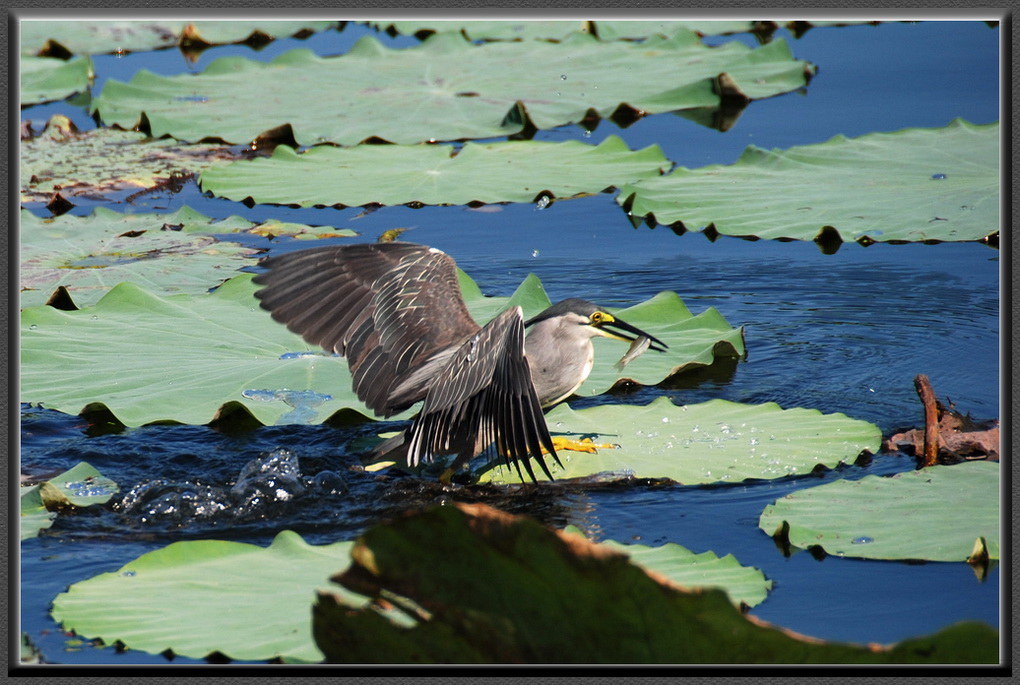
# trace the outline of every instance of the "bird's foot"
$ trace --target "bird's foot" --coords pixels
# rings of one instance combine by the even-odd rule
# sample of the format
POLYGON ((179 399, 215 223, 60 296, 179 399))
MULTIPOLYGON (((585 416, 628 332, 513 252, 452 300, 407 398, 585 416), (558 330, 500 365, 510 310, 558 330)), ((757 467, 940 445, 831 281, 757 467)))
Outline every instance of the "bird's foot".
POLYGON ((596 443, 590 438, 585 438, 578 440, 561 437, 552 437, 554 447, 557 452, 565 450, 570 451, 590 453, 597 453, 598 449, 617 449, 620 445, 604 443, 596 443))

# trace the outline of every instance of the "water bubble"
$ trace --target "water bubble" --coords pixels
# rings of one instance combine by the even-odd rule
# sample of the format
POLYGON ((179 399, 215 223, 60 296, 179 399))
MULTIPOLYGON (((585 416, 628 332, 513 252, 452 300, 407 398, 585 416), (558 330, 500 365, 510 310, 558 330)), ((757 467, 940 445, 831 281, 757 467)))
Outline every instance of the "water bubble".
POLYGON ((326 470, 315 475, 313 479, 313 483, 316 488, 329 494, 344 494, 348 492, 348 488, 342 477, 334 471, 326 470))
POLYGON ((866 544, 874 542, 874 538, 867 536, 862 536, 852 539, 852 544, 866 544))
POLYGON ((943 180, 947 178, 946 174, 942 173, 937 173, 930 176, 934 180, 943 180))

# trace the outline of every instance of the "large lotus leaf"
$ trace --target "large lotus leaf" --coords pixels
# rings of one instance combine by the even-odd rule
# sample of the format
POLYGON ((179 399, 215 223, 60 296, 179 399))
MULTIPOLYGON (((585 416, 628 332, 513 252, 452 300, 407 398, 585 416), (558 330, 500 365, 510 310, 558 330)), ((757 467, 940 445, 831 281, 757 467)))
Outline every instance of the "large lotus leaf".
MULTIPOLYGON (((244 408, 262 423, 318 423, 344 409, 366 411, 353 393, 345 360, 315 351, 258 307, 249 273, 229 279, 211 295, 158 295, 127 281, 114 287, 94 306, 76 311, 62 311, 45 305, 21 310, 21 397, 24 402, 36 403, 75 415, 95 403, 101 403, 126 425, 140 425, 159 421, 204 424, 220 416, 223 409, 244 408)), ((534 303, 542 293, 537 279, 529 279, 512 298, 485 298, 473 283, 463 293, 474 316, 482 322, 511 302, 534 303)), ((651 365, 654 382, 662 381, 670 370, 696 363, 673 351, 664 354, 646 353, 626 367, 628 377, 647 378, 644 365, 651 365)), ((662 339, 674 350, 684 350, 684 331, 671 330, 669 317, 661 319, 662 339)), ((714 334, 725 349, 734 332, 730 329, 714 334)), ((673 315, 682 320, 687 309, 677 308, 673 315)), ((620 342, 619 355, 626 349, 620 342)))
POLYGON ((88 217, 67 215, 46 219, 38 217, 27 210, 22 210, 20 231, 21 247, 20 261, 21 307, 45 304, 59 286, 64 286, 77 306, 93 304, 115 284, 129 281, 160 293, 203 293, 235 274, 239 268, 254 265, 255 250, 235 243, 218 241, 209 234, 248 230, 256 224, 237 217, 216 221, 185 207, 172 214, 126 214, 98 208, 88 217))
POLYGON ((471 41, 519 40, 562 40, 576 32, 590 32, 590 22, 582 20, 523 20, 517 21, 495 20, 399 20, 367 22, 374 28, 394 34, 425 36, 439 32, 461 32, 471 41))
POLYGON ((148 189, 155 191, 171 182, 182 182, 218 161, 236 159, 237 155, 223 145, 183 145, 170 139, 154 140, 140 133, 104 128, 79 133, 66 117, 59 115, 52 118, 41 135, 20 143, 20 175, 21 203, 47 202, 56 190, 71 202, 77 197, 84 197, 91 201, 99 199, 120 199, 148 189))
POLYGON ((741 614, 721 590, 688 590, 646 572, 618 553, 574 535, 559 534, 530 519, 505 514, 481 505, 456 504, 434 508, 371 529, 354 545, 350 569, 333 579, 346 588, 408 607, 417 617, 414 627, 393 624, 367 606, 350 607, 342 595, 320 592, 313 610, 313 636, 328 661, 346 663, 705 663, 998 663, 998 632, 981 623, 959 624, 932 636, 911 640, 889 647, 829 643, 800 636, 741 614))
POLYGON ((999 124, 973 125, 959 119, 940 129, 906 129, 890 133, 876 133, 850 139, 838 135, 825 143, 768 151, 752 146, 733 165, 713 165, 696 169, 678 168, 669 176, 641 181, 621 189, 618 200, 634 218, 649 217, 656 222, 694 230, 711 225, 717 234, 810 240, 830 240, 832 231, 841 241, 972 241, 999 232, 999 124))
MULTIPOLYGON (((348 567, 351 543, 344 542, 323 546, 308 546, 293 532, 285 531, 267 549, 244 543, 205 540, 180 542, 146 554, 118 570, 74 584, 54 601, 54 617, 83 636, 98 637, 109 643, 117 639, 131 649, 157 653, 170 648, 175 654, 199 658, 217 650, 234 659, 262 660, 277 657, 306 661, 321 660, 310 634, 310 610, 314 597, 312 589, 326 586, 326 579, 348 567), (172 610, 151 611, 152 606, 165 606, 169 597, 172 610), (274 618, 269 624, 261 620, 262 612, 271 612, 274 618), (252 597, 267 598, 270 603, 249 601, 252 597)), ((630 555, 632 562, 683 585, 694 587, 719 587, 727 591, 733 602, 753 606, 763 601, 771 585, 757 569, 741 566, 730 554, 720 559, 710 552, 695 555, 677 544, 669 544, 653 548, 606 541, 599 545, 630 555)), ((341 590, 356 605, 364 604, 365 597, 341 590)))
POLYGON ((726 72, 745 95, 756 100, 804 87, 813 66, 793 59, 786 42, 778 41, 753 50, 736 41, 713 49, 702 44, 694 34, 682 33, 670 39, 653 38, 643 43, 601 43, 591 36, 576 33, 562 43, 532 42, 471 43, 456 33, 438 33, 414 49, 388 49, 368 35, 343 56, 320 58, 305 50, 290 51, 267 64, 239 58, 224 58, 211 63, 201 74, 164 77, 140 70, 127 85, 110 79, 92 105, 106 123, 128 128, 144 125, 155 138, 167 134, 193 142, 210 136, 234 143, 248 143, 264 132, 289 124, 298 143, 308 145, 329 141, 350 146, 374 137, 395 143, 499 137, 519 132, 526 126, 518 102, 535 128, 544 129, 583 120, 592 113, 609 117, 624 103, 643 113, 719 106, 715 84, 719 73, 726 72))
MULTIPOLYGON (((627 555, 633 563, 658 574, 681 586, 691 588, 719 588, 724 590, 734 604, 754 607, 764 601, 773 584, 759 569, 743 566, 730 554, 720 558, 712 551, 696 554, 677 544, 671 543, 653 547, 636 544, 626 544, 611 540, 603 540, 599 545, 627 555)), ((564 532, 582 534, 576 527, 570 526, 564 532)))
MULTIPOLYGON (((565 404, 556 407, 545 416, 552 435, 576 439, 591 437, 595 443, 616 444, 617 448, 600 448, 595 454, 567 451, 558 452, 563 468, 547 459, 554 479, 627 477, 669 479, 684 484, 742 481, 748 479, 771 479, 807 473, 820 466, 831 468, 854 460, 864 450, 875 452, 882 442, 878 426, 837 413, 827 414, 804 408, 783 409, 774 403, 747 405, 718 399, 699 404, 678 406, 663 396, 643 407, 630 405, 602 405, 575 411, 565 404)), ((521 482, 515 469, 490 463, 480 475, 480 481, 521 482)))
POLYGON ((105 477, 89 464, 82 462, 71 469, 55 477, 36 485, 21 488, 20 499, 20 537, 22 541, 37 536, 40 530, 50 527, 56 517, 56 511, 72 507, 84 507, 107 502, 118 490, 117 484, 105 477))
POLYGON ((792 493, 767 506, 760 517, 759 528, 771 535, 789 526, 784 535, 792 546, 803 548, 819 546, 830 555, 876 559, 962 561, 970 558, 980 537, 989 558, 999 559, 1000 491, 1000 465, 996 462, 981 461, 950 466, 939 465, 886 477, 870 476, 854 481, 840 480, 792 493))
POLYGON ((336 22, 324 21, 248 21, 231 19, 230 21, 176 21, 156 20, 134 21, 42 21, 24 20, 20 22, 22 55, 34 55, 44 49, 48 41, 56 42, 73 54, 92 54, 154 50, 178 45, 185 35, 185 30, 190 23, 194 29, 186 34, 190 40, 213 44, 244 42, 254 35, 271 38, 291 36, 336 26, 336 22))
POLYGON ((654 36, 672 36, 680 32, 693 32, 703 35, 719 35, 752 31, 755 25, 753 21, 648 21, 626 20, 564 21, 551 20, 537 21, 528 20, 516 21, 496 20, 482 21, 405 20, 370 22, 378 29, 406 35, 422 35, 443 31, 459 31, 472 40, 562 40, 575 32, 594 33, 601 40, 618 40, 622 39, 641 40, 654 36))
POLYGON ((76 58, 69 61, 54 58, 34 57, 21 57, 20 62, 20 104, 24 106, 63 99, 88 89, 91 75, 91 65, 87 58, 76 58))
POLYGON ((612 135, 596 147, 575 140, 561 143, 517 141, 483 144, 467 143, 458 151, 447 145, 360 145, 352 148, 318 147, 299 153, 286 146, 277 146, 273 156, 206 170, 201 179, 202 189, 233 200, 253 199, 256 203, 296 204, 304 206, 385 204, 419 204, 437 205, 535 201, 540 194, 560 198, 601 191, 607 188, 665 173, 672 166, 656 145, 633 153, 620 138, 612 135))
MULTIPOLYGON (((153 653, 171 650, 174 654, 199 659, 215 651, 237 660, 265 660, 277 657, 309 662, 323 659, 311 638, 310 609, 316 588, 326 587, 330 576, 350 565, 350 541, 319 546, 307 544, 296 532, 280 532, 268 548, 241 542, 213 540, 180 541, 143 555, 114 572, 105 573, 73 585, 54 599, 52 615, 67 628, 89 638, 100 637, 109 645, 118 640, 130 649, 153 653)), ((344 593, 344 599, 357 607, 366 600, 352 593, 344 593)))

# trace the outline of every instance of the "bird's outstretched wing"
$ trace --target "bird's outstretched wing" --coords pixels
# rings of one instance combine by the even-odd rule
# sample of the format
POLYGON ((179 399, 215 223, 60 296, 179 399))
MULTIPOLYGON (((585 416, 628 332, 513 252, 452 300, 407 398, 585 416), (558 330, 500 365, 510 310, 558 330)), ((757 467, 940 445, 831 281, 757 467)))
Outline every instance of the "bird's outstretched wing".
POLYGON ((427 361, 481 330, 468 312, 460 291, 454 260, 435 248, 407 243, 380 243, 316 248, 271 257, 264 264, 269 270, 255 277, 254 282, 264 287, 255 294, 264 309, 309 343, 347 358, 357 396, 377 414, 388 418, 424 398, 430 379, 427 374, 438 366, 427 361))
POLYGON ((434 455, 458 453, 458 460, 467 459, 491 446, 508 464, 513 463, 520 474, 522 462, 531 479, 536 479, 528 457, 534 457, 548 478, 552 476, 542 456, 543 448, 558 462, 524 352, 524 327, 521 308, 513 307, 500 314, 448 356, 441 373, 436 374, 420 411, 406 437, 408 463, 412 465, 431 460, 434 455))

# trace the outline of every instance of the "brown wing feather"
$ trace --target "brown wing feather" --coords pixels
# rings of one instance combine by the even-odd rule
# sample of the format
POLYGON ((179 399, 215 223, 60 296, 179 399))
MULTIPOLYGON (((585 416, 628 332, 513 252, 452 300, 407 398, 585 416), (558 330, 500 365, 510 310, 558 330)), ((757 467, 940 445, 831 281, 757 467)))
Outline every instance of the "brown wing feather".
POLYGON ((522 463, 531 478, 536 479, 529 460, 534 457, 548 477, 553 478, 542 456, 543 448, 558 462, 524 352, 524 328, 521 308, 514 307, 500 314, 458 348, 446 361, 443 371, 435 376, 420 412, 407 434, 407 461, 412 465, 433 460, 433 456, 458 453, 458 460, 467 459, 491 446, 509 463, 514 464, 520 473, 522 463))
POLYGON ((309 343, 347 358, 357 396, 378 415, 389 416, 424 398, 429 382, 418 373, 416 384, 407 381, 430 358, 480 331, 468 312, 461 295, 454 259, 434 248, 408 243, 384 243, 315 248, 273 257, 264 263, 269 270, 255 277, 254 282, 264 287, 256 293, 262 307, 309 343))

